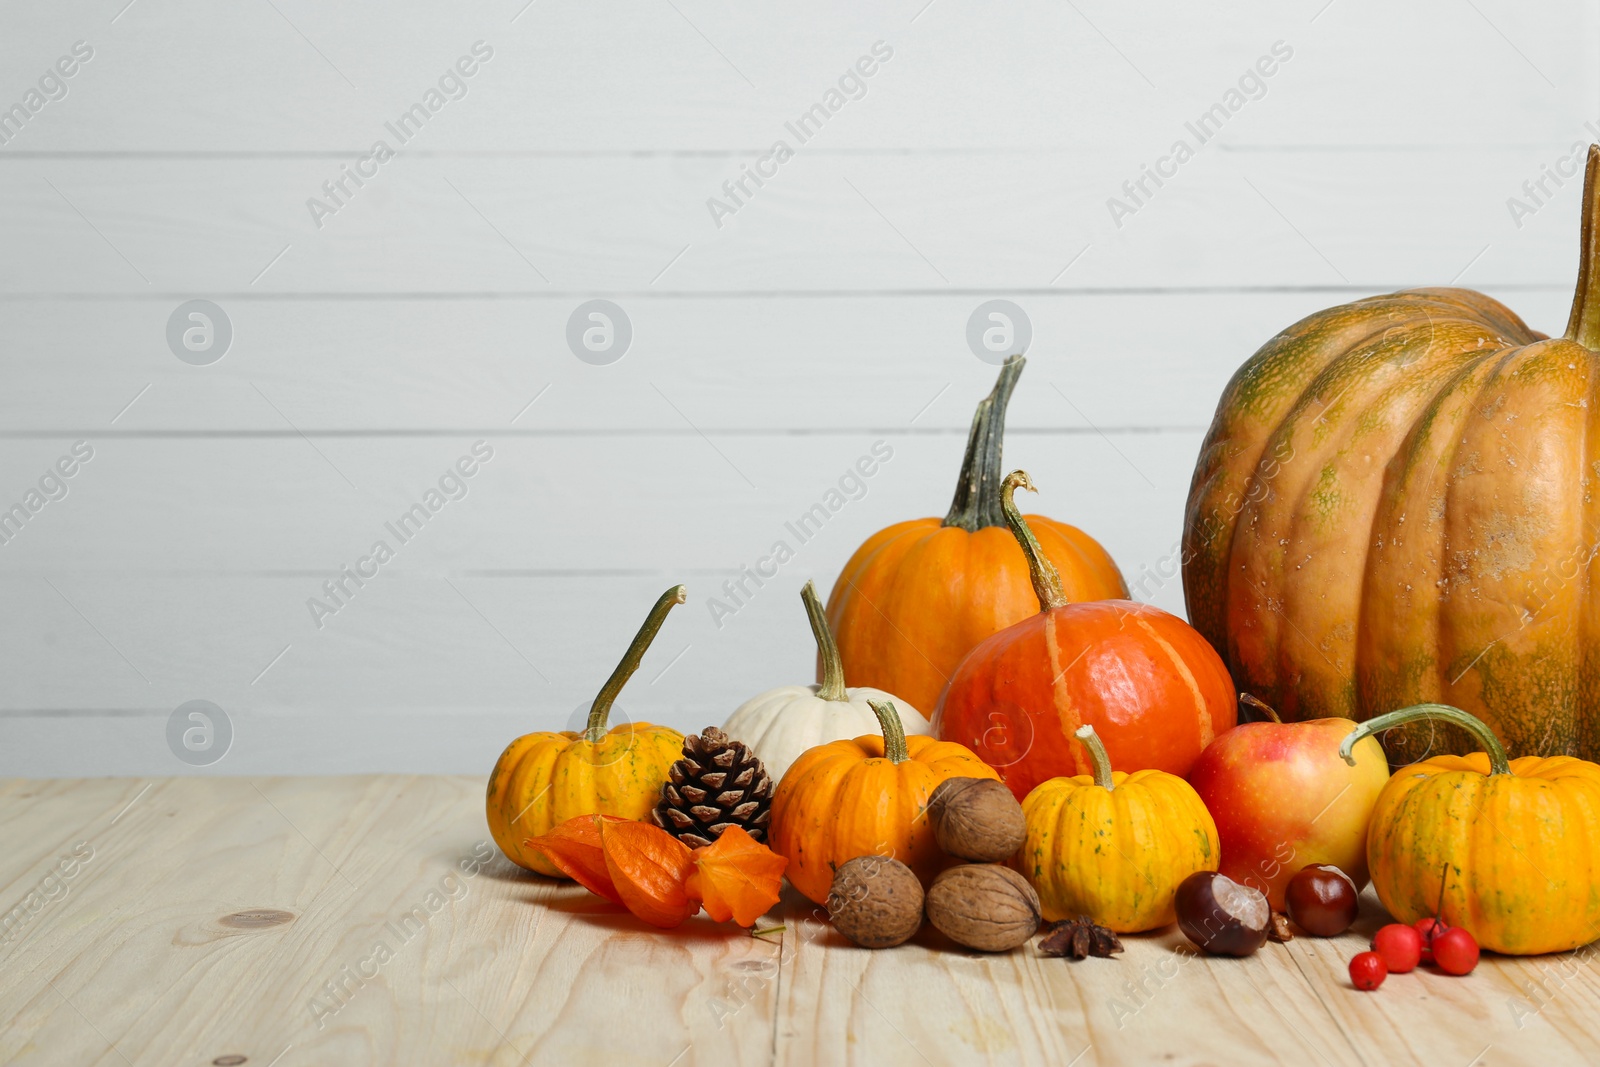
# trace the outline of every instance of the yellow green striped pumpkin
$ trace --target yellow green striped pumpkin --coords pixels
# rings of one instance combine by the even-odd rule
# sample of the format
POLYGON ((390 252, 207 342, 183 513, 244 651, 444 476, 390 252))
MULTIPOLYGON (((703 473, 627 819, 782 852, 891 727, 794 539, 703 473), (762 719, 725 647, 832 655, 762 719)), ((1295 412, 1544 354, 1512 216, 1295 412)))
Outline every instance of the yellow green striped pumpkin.
POLYGON ((1447 925, 1464 927, 1484 949, 1511 955, 1530 955, 1571 950, 1600 937, 1600 765, 1567 756, 1509 758, 1487 725, 1463 711, 1446 705, 1425 704, 1373 718, 1347 736, 1339 751, 1353 765, 1352 746, 1365 736, 1410 722, 1450 722, 1475 739, 1485 751, 1435 757, 1398 769, 1378 797, 1370 824, 1367 849, 1372 882, 1384 906, 1397 921, 1409 923, 1438 914, 1447 925))
POLYGON ((1095 774, 1049 779, 1034 787, 1022 804, 1028 834, 1012 865, 1028 879, 1040 897, 1044 919, 1054 921, 1088 916, 1093 922, 1119 933, 1136 933, 1175 922, 1174 895, 1179 883, 1195 871, 1219 869, 1220 841, 1214 821, 1196 792, 1183 778, 1157 769, 1113 773, 1107 753, 1091 725, 1075 731, 1091 753, 1095 774))
POLYGON ((525 843, 580 815, 602 814, 643 821, 656 805, 672 764, 682 755, 683 735, 674 729, 645 723, 623 723, 607 729, 608 717, 617 694, 635 671, 670 608, 686 601, 686 590, 679 584, 661 595, 623 658, 591 706, 585 732, 545 731, 526 734, 511 742, 499 758, 488 782, 486 808, 491 835, 507 857, 519 866, 551 877, 567 877, 537 850, 525 843))

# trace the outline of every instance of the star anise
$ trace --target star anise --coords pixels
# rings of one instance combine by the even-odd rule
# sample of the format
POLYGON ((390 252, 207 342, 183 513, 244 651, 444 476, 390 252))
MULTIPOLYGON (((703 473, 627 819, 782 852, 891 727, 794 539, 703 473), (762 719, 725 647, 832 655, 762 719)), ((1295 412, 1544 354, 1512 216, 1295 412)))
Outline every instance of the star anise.
POLYGON ((1124 951, 1124 946, 1111 930, 1095 924, 1086 915, 1074 920, 1062 920, 1046 924, 1046 935, 1040 943, 1039 951, 1042 956, 1081 959, 1091 956, 1109 958, 1112 954, 1124 951))

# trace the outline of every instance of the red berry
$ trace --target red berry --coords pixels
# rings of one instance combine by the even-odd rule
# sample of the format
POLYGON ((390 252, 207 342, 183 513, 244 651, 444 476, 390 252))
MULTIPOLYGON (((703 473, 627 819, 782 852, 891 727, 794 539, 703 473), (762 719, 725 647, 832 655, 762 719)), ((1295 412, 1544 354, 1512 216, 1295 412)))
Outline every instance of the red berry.
POLYGON ((1388 970, 1383 959, 1377 952, 1369 951, 1359 953, 1350 960, 1349 970, 1352 983, 1357 989, 1370 991, 1379 987, 1387 976, 1388 970))
POLYGON ((1434 960, 1441 970, 1450 975, 1466 975, 1476 967, 1480 953, 1479 946, 1468 931, 1460 927, 1451 927, 1435 935, 1432 945, 1434 960))
POLYGON ((1434 963, 1432 948, 1434 938, 1449 928, 1442 920, 1436 917, 1430 917, 1419 920, 1412 925, 1421 938, 1421 963, 1434 963))
POLYGON ((1421 959, 1424 946, 1423 937, 1415 927, 1395 923, 1383 926, 1372 939, 1371 947, 1383 960, 1389 973, 1406 973, 1414 969, 1421 959))

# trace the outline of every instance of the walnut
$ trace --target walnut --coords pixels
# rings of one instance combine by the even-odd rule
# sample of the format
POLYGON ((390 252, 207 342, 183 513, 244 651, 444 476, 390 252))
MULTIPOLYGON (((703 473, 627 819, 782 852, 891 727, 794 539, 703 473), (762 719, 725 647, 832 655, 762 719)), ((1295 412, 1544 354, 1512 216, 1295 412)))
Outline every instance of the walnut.
POLYGON ((1025 943, 1037 930, 1041 916, 1040 902, 1036 892, 1021 874, 1009 868, 993 864, 966 864, 947 869, 936 878, 926 894, 926 909, 929 921, 950 939, 966 947, 987 951, 1007 951, 1025 943))
POLYGON ((913 936, 922 925, 924 894, 920 881, 907 865, 891 857, 868 855, 849 860, 836 870, 827 903, 830 916, 836 929, 852 942, 868 949, 899 945, 913 936))
POLYGON ((944 781, 935 789, 928 802, 928 812, 939 846, 950 856, 980 862, 998 862, 1012 858, 1026 838, 1026 826, 1021 805, 1006 785, 993 779, 955 778, 944 781))

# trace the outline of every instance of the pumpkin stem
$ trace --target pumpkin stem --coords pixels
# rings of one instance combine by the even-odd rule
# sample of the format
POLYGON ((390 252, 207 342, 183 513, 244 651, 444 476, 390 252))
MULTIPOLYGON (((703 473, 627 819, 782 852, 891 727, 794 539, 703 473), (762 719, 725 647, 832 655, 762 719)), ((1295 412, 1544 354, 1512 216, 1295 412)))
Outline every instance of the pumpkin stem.
POLYGON ((672 607, 686 602, 686 589, 682 584, 671 588, 661 595, 632 641, 622 659, 603 686, 591 707, 583 739, 591 743, 598 743, 606 734, 608 716, 614 701, 625 684, 638 668, 643 657, 672 607))
POLYGON ((1506 750, 1491 729, 1477 717, 1452 706, 1434 703, 1424 703, 1392 712, 1367 720, 1346 736, 1340 746, 1339 754, 1349 766, 1356 766, 1352 748, 1362 739, 1394 727, 1421 720, 1443 720, 1460 727, 1470 733, 1490 758, 1490 775, 1511 774, 1506 750))
POLYGON ((819 698, 829 701, 844 701, 848 700, 841 657, 812 581, 807 580, 801 593, 817 648, 821 667, 821 682, 817 692, 819 698))
POLYGON ((1093 775, 1096 785, 1110 791, 1114 788, 1111 764, 1107 753, 1093 726, 1085 724, 1076 730, 1074 736, 1078 738, 1089 751, 1094 767, 1093 775))
POLYGON ((881 701, 869 700, 868 703, 878 720, 884 737, 885 756, 893 763, 898 764, 909 759, 909 752, 905 733, 896 708, 891 701, 881 701))
POLYGON ((1043 612, 1067 605, 1069 601, 1065 596, 1057 570, 1044 554, 1041 546, 1015 503, 1014 496, 1015 489, 1020 487, 1032 492, 1038 491, 1025 471, 1017 470, 1006 476, 1001 488, 1001 502, 1006 521, 1026 557, 1033 587, 1043 612))
POLYGON ((1238 699, 1241 704, 1256 710, 1264 715, 1273 723, 1282 725, 1282 719, 1273 707, 1251 694, 1247 693, 1240 693, 1238 699))
POLYGON ((986 527, 1006 525, 997 490, 1002 474, 1002 455, 1005 413, 1012 392, 1025 364, 1025 358, 1018 354, 1008 357, 990 394, 977 405, 953 502, 942 524, 946 527, 958 527, 971 533, 986 527))
POLYGON ((1582 215, 1580 239, 1580 262, 1574 296, 1565 337, 1591 349, 1600 349, 1600 145, 1591 144, 1588 152, 1582 197, 1582 215))

